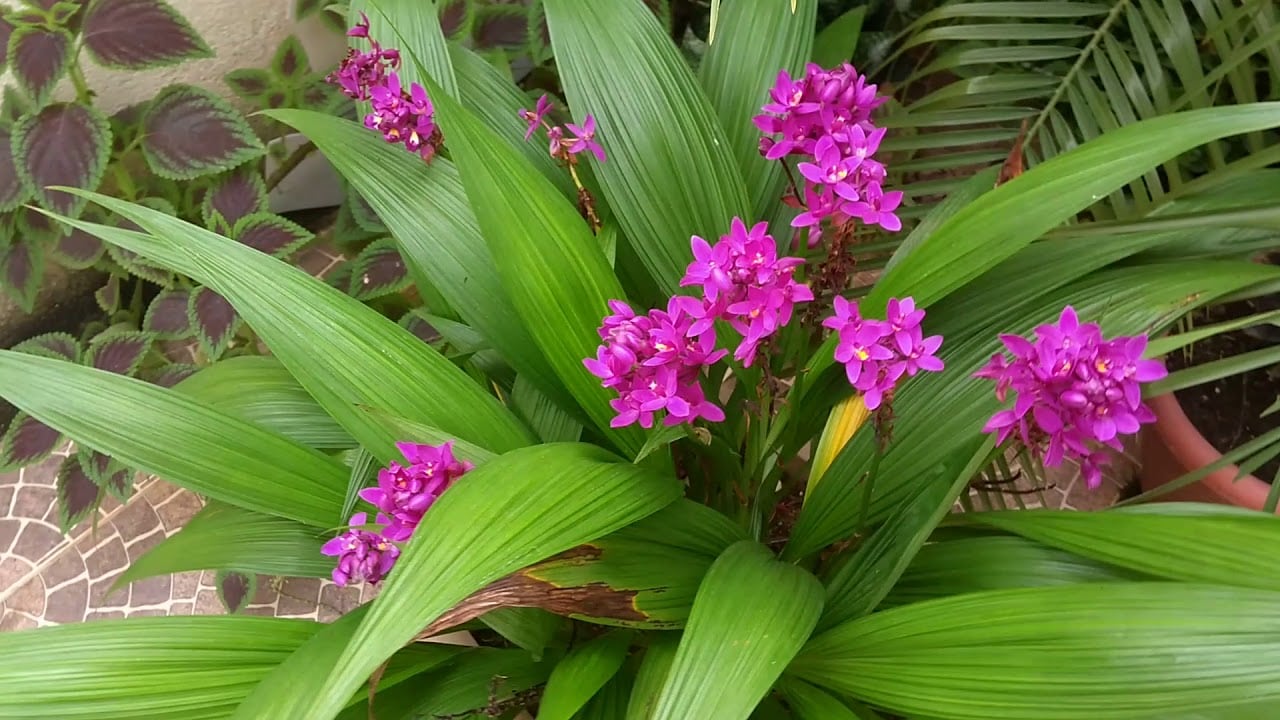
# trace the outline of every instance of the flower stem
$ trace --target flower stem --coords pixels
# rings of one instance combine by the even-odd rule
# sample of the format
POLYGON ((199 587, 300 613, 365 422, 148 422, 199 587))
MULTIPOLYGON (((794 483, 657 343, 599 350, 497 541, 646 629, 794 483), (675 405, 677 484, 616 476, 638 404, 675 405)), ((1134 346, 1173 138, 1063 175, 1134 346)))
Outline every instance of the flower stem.
POLYGON ((309 141, 294 150, 290 155, 286 157, 266 181, 265 185, 268 193, 275 189, 292 171, 296 169, 304 159, 318 148, 313 142, 309 141))

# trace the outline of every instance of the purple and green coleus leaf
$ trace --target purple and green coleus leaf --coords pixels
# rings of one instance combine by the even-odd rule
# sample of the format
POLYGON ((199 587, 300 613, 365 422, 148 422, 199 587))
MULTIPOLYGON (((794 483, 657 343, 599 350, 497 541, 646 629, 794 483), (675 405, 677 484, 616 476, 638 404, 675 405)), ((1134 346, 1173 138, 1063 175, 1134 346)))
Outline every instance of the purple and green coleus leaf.
POLYGON ((83 472, 98 486, 121 501, 127 500, 132 489, 133 470, 111 456, 98 451, 81 448, 77 453, 83 472))
POLYGON ((382 238, 368 245, 351 263, 351 276, 347 290, 348 294, 357 299, 365 301, 404 291, 411 283, 406 266, 394 241, 389 238, 382 238))
POLYGON ((48 188, 52 186, 67 186, 95 190, 103 178, 111 145, 111 133, 108 120, 96 109, 75 103, 54 103, 18 121, 13 130, 12 147, 17 170, 28 191, 33 194, 41 205, 64 215, 77 216, 87 202, 84 198, 48 188))
POLYGON ((95 338, 91 341, 85 360, 87 364, 99 370, 132 377, 141 365, 156 338, 151 333, 135 331, 110 331, 95 338))
POLYGON ((52 332, 30 338, 19 343, 10 348, 14 351, 55 359, 64 360, 74 363, 78 363, 81 356, 81 347, 79 342, 74 336, 64 332, 52 332))
POLYGON ((231 304, 223 297, 209 288, 202 286, 191 291, 188 311, 191 323, 202 350, 210 360, 217 359, 226 349, 241 323, 241 319, 231 304))
MULTIPOLYGON (((131 274, 166 288, 172 288, 174 284, 174 273, 150 261, 141 255, 111 244, 107 249, 109 256, 122 268, 131 274)), ((136 202, 141 205, 172 215, 177 214, 173 204, 164 198, 156 197, 147 197, 136 202)), ((142 233, 142 228, 126 218, 116 216, 110 218, 110 222, 118 227, 142 233)))
POLYGON ((0 288, 26 312, 31 312, 40 286, 40 281, 43 276, 45 256, 43 243, 24 240, 14 240, 0 251, 0 288))
POLYGON ((12 30, 7 47, 7 63, 19 86, 39 104, 43 103, 58 81, 66 73, 71 60, 73 48, 73 38, 66 30, 27 25, 12 30))
POLYGON ((257 212, 241 218, 236 222, 231 236, 238 241, 261 252, 278 257, 285 257, 298 249, 314 237, 312 233, 301 226, 283 217, 267 212, 257 212))
POLYGON ((31 195, 31 189, 23 182, 15 160, 11 129, 7 127, 0 127, 0 212, 9 212, 23 204, 31 195))
POLYGON ((224 82, 236 96, 255 104, 261 104, 263 100, 275 87, 274 78, 270 72, 261 68, 240 68, 227 73, 224 77, 224 82))
POLYGON ((253 166, 245 166, 218 176, 205 194, 201 206, 202 217, 207 227, 212 229, 216 213, 229 227, 233 227, 241 218, 266 209, 268 193, 261 175, 253 166))
POLYGON ((141 147, 148 164, 157 175, 172 179, 190 179, 222 170, 229 170, 264 154, 265 148, 243 117, 227 102, 206 90, 188 85, 173 85, 162 90, 151 103, 143 118, 143 136, 141 147))
POLYGON ((15 470, 45 459, 56 449, 62 438, 59 432, 20 410, 15 416, 0 442, 0 472, 15 470))
POLYGON ((114 313, 119 309, 120 303, 120 281, 118 276, 114 275, 110 275, 104 285, 95 292, 95 299, 100 309, 105 313, 109 315, 114 313))
POLYGON ((13 216, 16 223, 17 236, 33 242, 40 242, 43 246, 47 246, 61 234, 63 227, 57 224, 52 218, 36 209, 29 207, 24 207, 15 212, 13 216))
POLYGON ((308 75, 311 71, 310 61, 304 48, 296 36, 290 34, 281 43, 277 49, 271 63, 272 72, 283 81, 290 84, 295 84, 308 75))
POLYGON ((440 333, 423 318, 419 312, 415 310, 411 310, 403 315, 397 323, 403 327, 411 333, 428 344, 432 343, 440 338, 440 333))
POLYGON ((232 570, 219 570, 215 577, 215 583, 219 597, 229 613, 235 613, 244 609, 248 606, 256 592, 258 582, 256 573, 248 573, 232 570))
POLYGON ((49 248, 49 256, 60 265, 67 268, 79 270, 94 266, 103 255, 105 251, 105 247, 101 240, 79 229, 72 229, 70 232, 60 237, 49 248))
POLYGON ((145 379, 153 384, 170 389, 199 370, 199 366, 185 363, 172 363, 144 373, 145 379))
POLYGON ((93 0, 83 19, 83 43, 90 56, 99 64, 110 68, 136 70, 169 65, 192 59, 213 57, 213 52, 199 34, 179 12, 162 0, 93 0))
POLYGON ((387 229, 372 207, 356 190, 348 188, 346 201, 350 206, 352 218, 359 227, 370 233, 381 234, 387 234, 387 229))
POLYGON ((331 237, 336 244, 344 248, 361 244, 378 236, 385 234, 385 230, 377 232, 366 230, 356 219, 355 199, 352 192, 348 191, 343 202, 339 207, 338 213, 330 232, 331 237))
POLYGON ((493 5, 478 8, 476 17, 472 24, 472 39, 476 50, 482 50, 496 48, 515 48, 524 46, 527 41, 529 26, 528 9, 519 5, 493 5))
POLYGON ((56 487, 57 507, 60 526, 63 533, 67 533, 99 507, 104 495, 103 490, 84 470, 76 453, 64 459, 59 468, 56 478, 56 487))
POLYGON ((157 339, 172 340, 187 338, 193 332, 189 313, 190 293, 187 289, 162 290, 151 302, 145 314, 143 322, 143 330, 153 334, 157 339))

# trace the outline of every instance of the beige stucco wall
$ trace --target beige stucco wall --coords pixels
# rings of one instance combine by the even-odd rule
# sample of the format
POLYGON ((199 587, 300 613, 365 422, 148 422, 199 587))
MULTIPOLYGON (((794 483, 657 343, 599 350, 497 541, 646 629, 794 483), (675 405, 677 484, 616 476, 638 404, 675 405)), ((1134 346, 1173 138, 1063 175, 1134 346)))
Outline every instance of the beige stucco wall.
POLYGON ((230 97, 221 79, 226 72, 243 67, 265 67, 282 39, 291 33, 299 36, 315 68, 326 68, 336 64, 344 52, 345 39, 314 17, 298 22, 292 17, 294 0, 169 0, 193 25, 215 52, 215 57, 143 72, 124 72, 105 70, 86 60, 84 66, 89 85, 98 93, 97 104, 107 113, 150 98, 165 85, 177 82, 200 84, 230 97))

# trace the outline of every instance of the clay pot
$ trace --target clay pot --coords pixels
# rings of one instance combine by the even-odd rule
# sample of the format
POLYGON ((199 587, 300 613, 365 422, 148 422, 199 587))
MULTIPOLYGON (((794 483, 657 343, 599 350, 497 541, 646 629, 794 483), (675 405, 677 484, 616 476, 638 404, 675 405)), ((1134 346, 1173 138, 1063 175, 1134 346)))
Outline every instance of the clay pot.
MULTIPOLYGON (((1193 470, 1205 467, 1219 460, 1223 455, 1207 441, 1185 414, 1173 393, 1149 399, 1147 403, 1157 415, 1157 422, 1143 427, 1141 449, 1142 465, 1139 475, 1142 489, 1146 491, 1165 484, 1193 470)), ((1232 505, 1257 510, 1262 509, 1271 486, 1252 474, 1235 480, 1238 468, 1233 465, 1222 468, 1195 483, 1160 498, 1162 500, 1203 502, 1232 505)))

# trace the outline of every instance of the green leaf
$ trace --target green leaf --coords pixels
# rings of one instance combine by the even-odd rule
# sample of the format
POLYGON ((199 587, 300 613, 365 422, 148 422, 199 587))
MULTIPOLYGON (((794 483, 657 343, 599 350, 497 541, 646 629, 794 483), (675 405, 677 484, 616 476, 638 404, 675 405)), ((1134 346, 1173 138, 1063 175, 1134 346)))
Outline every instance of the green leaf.
POLYGON ((814 577, 798 567, 778 561, 766 548, 750 540, 731 545, 714 563, 700 587, 688 623, 652 716, 653 720, 704 718, 708 720, 745 720, 811 634, 822 608, 822 587, 814 577))
POLYGON ((776 0, 736 0, 725 7, 719 18, 721 38, 709 47, 699 67, 699 79, 712 106, 716 111, 743 176, 757 219, 771 218, 778 208, 784 181, 782 162, 766 160, 760 153, 760 131, 752 121, 768 98, 779 72, 785 69, 794 77, 798 76, 812 50, 818 0, 805 0, 791 8, 776 0))
POLYGON ((490 611, 480 617, 481 622, 515 645, 527 651, 534 660, 542 660, 546 649, 557 643, 562 645, 572 632, 572 624, 568 619, 537 608, 525 607, 509 607, 490 611))
POLYGON ((571 650, 555 667, 548 680, 539 704, 538 720, 570 720, 617 673, 628 654, 633 634, 631 630, 614 630, 571 650))
POLYGON ((424 72, 451 96, 457 96, 457 86, 440 22, 435 2, 425 3, 418 0, 350 0, 347 18, 352 26, 359 20, 359 12, 364 11, 369 19, 370 37, 385 46, 398 48, 406 59, 412 58, 413 62, 403 61, 399 70, 402 84, 406 89, 412 81, 425 85, 424 72))
POLYGON ((558 407, 545 395, 536 389, 531 382, 519 375, 515 379, 509 401, 511 406, 522 416, 543 442, 576 442, 580 440, 583 428, 579 422, 558 407))
POLYGON ((612 429, 609 423, 615 414, 608 402, 617 394, 605 388, 581 365, 584 358, 594 357, 600 341, 596 329, 608 309, 608 300, 623 298, 623 291, 589 229, 575 208, 521 156, 514 152, 463 108, 446 96, 436 102, 438 121, 450 139, 450 146, 473 207, 485 208, 477 217, 501 278, 520 318, 565 386, 600 430, 624 452, 632 455, 644 443, 638 428, 612 429))
POLYGON ((1081 717, 1115 720, 1151 717, 1263 718, 1257 709, 1280 698, 1280 593, 1196 584, 1107 583, 973 593, 900 607, 855 620, 813 639, 787 672, 900 715, 971 720, 1076 720, 1081 717))
POLYGON ((292 577, 328 577, 334 566, 334 560, 319 553, 325 539, 317 529, 289 520, 218 503, 210 503, 177 533, 167 538, 131 564, 115 583, 120 586, 148 577, 194 570, 235 570, 251 573, 292 577))
POLYGON ((236 718, 288 717, 298 720, 329 719, 379 664, 410 639, 474 591, 533 562, 604 535, 658 511, 681 494, 680 482, 622 462, 595 447, 557 443, 512 451, 467 474, 442 495, 422 521, 365 619, 347 642, 336 631, 331 638, 307 647, 281 665, 237 711, 236 718))
POLYGON ((203 368, 174 386, 175 390, 216 408, 254 423, 306 446, 323 450, 355 448, 355 442, 347 432, 330 417, 275 358, 270 356, 241 356, 223 360, 203 368))
POLYGON ((1182 505, 1177 503, 1158 515, 1124 508, 1095 514, 1044 510, 1021 512, 993 512, 964 514, 960 519, 963 523, 996 528, 1083 556, 1157 577, 1186 582, 1201 582, 1280 591, 1280 573, 1268 559, 1280 549, 1280 525, 1273 516, 1263 513, 1208 515, 1192 510, 1183 514, 1175 514, 1182 505))
POLYGON ((716 237, 726 232, 733 216, 751 222, 751 203, 728 140, 686 64, 649 9, 635 0, 601 0, 587 4, 571 0, 545 0, 544 4, 561 79, 577 122, 590 113, 597 119, 598 137, 609 159, 603 164, 592 164, 609 205, 645 266, 664 293, 674 293, 689 261, 690 236, 716 237))
POLYGON ((822 67, 827 68, 834 67, 851 59, 858 43, 866 11, 865 5, 848 10, 818 33, 813 45, 812 61, 822 67))
POLYGON ((320 527, 330 526, 341 503, 347 473, 341 465, 322 454, 195 401, 179 393, 119 375, 36 356, 0 350, 0 393, 10 402, 86 446, 105 452, 131 467, 161 477, 206 496, 246 508, 320 527))
POLYGON ((323 625, 308 621, 238 616, 170 616, 55 626, 5 635, 5 651, 0 658, 0 716, 17 718, 56 717, 71 720, 150 720, 190 718, 206 720, 227 716, 270 669, 290 655, 323 625))
POLYGON ((845 704, 833 696, 814 686, 794 678, 784 677, 778 686, 797 720, 859 720, 859 716, 845 704))
POLYGON ((445 159, 437 158, 429 165, 409 153, 385 143, 380 137, 355 123, 317 113, 293 110, 276 110, 267 114, 307 135, 367 201, 394 234, 414 278, 426 278, 456 310, 466 324, 476 329, 514 367, 565 410, 576 407, 534 342, 499 279, 494 260, 482 236, 455 167, 445 159))
POLYGON ((105 196, 88 194, 93 200, 145 227, 153 236, 74 221, 66 221, 105 240, 137 251, 208 284, 229 300, 301 385, 360 443, 384 461, 396 458, 393 435, 355 406, 368 405, 429 423, 496 452, 527 444, 531 439, 516 418, 439 353, 372 309, 283 262, 238 243, 163 214, 105 196))
POLYGON ((976 454, 962 450, 933 473, 917 479, 917 488, 909 498, 897 504, 883 524, 864 540, 851 557, 826 582, 826 600, 820 626, 824 629, 872 612, 890 591, 935 527, 953 507, 956 500, 986 463, 994 441, 989 439, 976 454))
POLYGON ((626 720, 649 720, 656 705, 658 696, 664 685, 677 651, 680 634, 672 632, 649 633, 647 647, 637 672, 626 714, 626 720))
POLYGON ((467 442, 460 440, 437 428, 425 424, 407 420, 374 408, 362 407, 360 409, 376 419, 378 423, 390 429, 397 438, 404 441, 426 444, 439 444, 452 441, 454 456, 478 465, 494 459, 496 454, 467 442))
POLYGON ((951 217, 908 256, 885 273, 862 305, 863 312, 872 316, 882 313, 888 298, 912 295, 921 306, 933 304, 1069 218, 1156 165, 1211 140, 1280 125, 1280 103, 1259 103, 1247 106, 1223 107, 1177 113, 1124 126, 1045 162, 989 192, 951 217))
POLYGON ((922 547, 883 602, 881 607, 894 607, 942 597, 990 590, 1105 582, 1147 580, 1145 576, 1049 547, 1020 537, 983 535, 930 542, 922 547))

